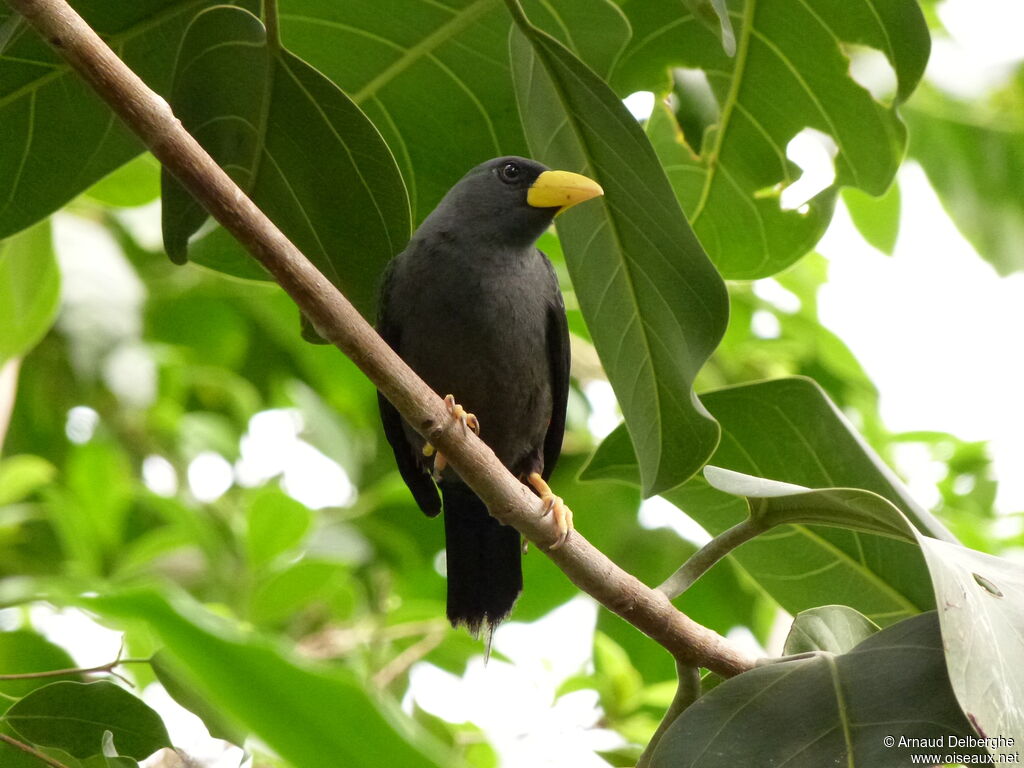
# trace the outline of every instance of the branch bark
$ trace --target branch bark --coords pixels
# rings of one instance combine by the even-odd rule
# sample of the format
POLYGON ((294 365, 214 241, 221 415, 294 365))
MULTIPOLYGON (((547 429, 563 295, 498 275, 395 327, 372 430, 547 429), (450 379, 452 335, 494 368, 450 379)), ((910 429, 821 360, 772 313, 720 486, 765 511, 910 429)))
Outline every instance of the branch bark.
POLYGON ((64 0, 7 0, 102 98, 213 217, 259 260, 323 336, 351 358, 412 426, 437 447, 501 522, 511 525, 541 548, 566 574, 573 583, 666 648, 678 660, 689 665, 706 667, 724 676, 733 676, 754 666, 754 659, 718 634, 698 624, 674 608, 667 597, 620 569, 576 531, 557 551, 546 550, 557 536, 537 497, 504 468, 490 449, 470 431, 456 428, 440 398, 391 350, 339 291, 297 249, 212 160, 174 116, 168 104, 127 67, 64 0))

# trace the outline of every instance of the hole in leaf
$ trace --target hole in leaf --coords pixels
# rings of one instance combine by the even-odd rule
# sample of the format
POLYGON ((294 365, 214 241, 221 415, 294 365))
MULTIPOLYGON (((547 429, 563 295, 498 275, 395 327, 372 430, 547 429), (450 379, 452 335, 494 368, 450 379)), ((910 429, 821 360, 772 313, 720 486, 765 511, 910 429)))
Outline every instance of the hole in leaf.
POLYGON ((875 100, 888 106, 891 104, 898 87, 897 75, 887 57, 879 50, 865 46, 853 44, 844 44, 843 49, 849 59, 849 76, 859 85, 870 93, 875 100))
POLYGON ((669 103, 676 117, 687 143, 696 154, 701 153, 703 143, 709 127, 718 123, 720 112, 719 106, 705 72, 698 69, 677 68, 673 72, 674 85, 669 103))
POLYGON ((976 573, 972 573, 973 577, 978 584, 989 593, 996 597, 1003 598, 1003 594, 996 585, 986 578, 976 573))
POLYGON ((800 177, 781 191, 780 206, 783 210, 799 210, 815 196, 832 185, 835 180, 835 170, 834 161, 837 151, 837 147, 833 139, 828 135, 812 128, 803 128, 787 145, 786 154, 788 159, 803 171, 800 177))

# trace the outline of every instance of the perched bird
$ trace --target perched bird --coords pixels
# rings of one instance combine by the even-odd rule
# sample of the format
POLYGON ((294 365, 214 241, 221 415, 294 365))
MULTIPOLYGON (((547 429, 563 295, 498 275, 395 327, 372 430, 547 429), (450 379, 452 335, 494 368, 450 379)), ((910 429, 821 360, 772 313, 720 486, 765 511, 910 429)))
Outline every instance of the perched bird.
MULTIPOLYGON (((450 413, 476 432, 513 474, 532 485, 545 502, 560 531, 559 547, 571 528, 571 514, 546 484, 561 451, 569 381, 570 353, 566 313, 553 266, 534 244, 558 214, 578 203, 604 193, 598 184, 579 174, 553 170, 522 157, 503 157, 486 162, 470 170, 447 194, 417 230, 405 250, 390 262, 382 284, 378 333, 434 391, 445 394, 450 413)), ((407 424, 386 398, 378 397, 382 422, 402 477, 422 511, 433 518, 443 509, 447 552, 447 615, 453 626, 464 624, 476 636, 485 628, 488 646, 494 627, 509 614, 522 588, 520 534, 489 515, 485 505, 421 436, 407 424)))

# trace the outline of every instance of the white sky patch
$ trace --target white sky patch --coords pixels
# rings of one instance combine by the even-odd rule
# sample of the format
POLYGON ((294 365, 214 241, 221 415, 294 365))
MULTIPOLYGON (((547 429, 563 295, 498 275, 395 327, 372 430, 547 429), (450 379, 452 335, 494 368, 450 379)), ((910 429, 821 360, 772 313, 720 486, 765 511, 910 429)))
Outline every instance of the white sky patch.
POLYGON ((659 496, 656 496, 642 501, 639 511, 639 522, 644 528, 651 529, 666 527, 673 529, 679 536, 701 547, 712 539, 709 533, 699 524, 672 503, 659 496))
POLYGON ((139 207, 114 209, 115 215, 141 246, 150 250, 162 250, 163 246, 161 215, 161 200, 158 198, 151 202, 139 207))
POLYGON ((144 483, 150 491, 160 496, 171 497, 175 495, 178 489, 178 477, 173 465, 164 457, 153 454, 145 457, 142 463, 142 478, 144 483))
POLYGON ((122 634, 102 626, 77 609, 68 608, 59 610, 45 603, 37 603, 30 606, 29 611, 31 626, 50 641, 68 651, 78 668, 89 668, 106 664, 116 659, 122 643, 122 634))
POLYGON ((976 98, 978 93, 999 87, 1012 78, 1016 66, 1024 57, 1024 48, 1021 44, 1021 31, 1024 27, 1024 4, 1017 0, 947 0, 938 7, 939 16, 952 37, 938 36, 934 38, 926 73, 928 79, 950 93, 967 99, 976 98))
POLYGON ((601 715, 596 691, 580 690, 555 699, 556 689, 565 678, 589 669, 597 608, 593 601, 580 596, 531 624, 512 622, 502 625, 495 634, 495 647, 514 661, 514 666, 492 658, 485 668, 482 656, 472 659, 462 679, 427 663, 418 663, 410 670, 410 694, 422 708, 451 722, 472 722, 482 729, 500 756, 502 768, 528 765, 537 768, 572 766, 580 768, 606 768, 607 763, 593 752, 623 745, 620 735, 596 727, 601 715))
POLYGON ((655 97, 652 91, 639 91, 631 94, 623 99, 623 103, 638 121, 642 121, 648 119, 653 112, 655 101, 655 97))
POLYGON ((302 415, 297 409, 275 409, 260 412, 251 417, 247 431, 240 443, 240 458, 234 467, 238 483, 245 487, 254 487, 280 475, 285 492, 308 507, 316 509, 351 505, 355 501, 356 490, 345 470, 340 465, 300 438, 304 425, 302 415))
POLYGON ((330 507, 350 506, 355 501, 356 491, 347 474, 341 466, 304 441, 297 440, 287 457, 283 472, 283 489, 291 496, 311 509, 330 507))
MULTIPOLYGON (((180 706, 167 692, 161 684, 153 683, 146 687, 140 698, 160 715, 167 729, 172 743, 204 768, 238 768, 244 757, 243 750, 224 741, 212 737, 200 718, 180 706)), ((162 750, 140 763, 141 768, 163 765, 162 750)))
POLYGON ((997 507, 1004 512, 1024 510, 1024 401, 1020 397, 1020 382, 1024 380, 1024 357, 1008 348, 1008 338, 1024 325, 1024 273, 1001 278, 955 229, 919 167, 909 163, 900 172, 902 207, 901 234, 893 258, 875 251, 860 238, 842 206, 818 249, 830 259, 829 281, 820 291, 820 319, 851 347, 880 391, 881 416, 892 431, 942 430, 966 440, 990 440, 999 484, 997 507))
POLYGON ((772 278, 767 278, 754 281, 752 287, 754 294, 759 298, 771 304, 779 310, 788 314, 793 314, 799 311, 802 305, 798 296, 782 286, 779 282, 772 278))
POLYGON ((205 451, 196 456, 189 464, 187 471, 188 482, 191 493, 200 502, 209 503, 218 499, 233 485, 234 477, 231 464, 217 452, 205 451))
POLYGON ((588 419, 588 428, 597 441, 602 439, 615 429, 622 420, 621 414, 613 389, 608 381, 600 379, 593 379, 583 383, 582 388, 591 409, 591 413, 588 419))
POLYGON ((75 406, 68 410, 65 425, 65 434, 72 443, 81 444, 88 442, 92 437, 99 422, 99 414, 89 406, 75 406))

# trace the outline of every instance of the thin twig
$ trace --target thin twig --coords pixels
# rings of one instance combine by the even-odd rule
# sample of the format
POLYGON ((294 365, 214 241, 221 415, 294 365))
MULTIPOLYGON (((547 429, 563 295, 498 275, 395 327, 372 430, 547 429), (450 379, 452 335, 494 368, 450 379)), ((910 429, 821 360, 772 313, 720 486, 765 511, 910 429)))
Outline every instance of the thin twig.
POLYGON ((79 674, 108 673, 116 676, 123 680, 126 679, 114 672, 114 668, 122 664, 150 663, 152 659, 118 659, 108 663, 88 668, 73 668, 24 673, 0 674, 0 681, 34 679, 79 674))
POLYGON ((373 683, 379 688, 385 688, 414 663, 425 656, 443 641, 447 628, 439 631, 435 630, 401 652, 390 661, 373 676, 373 683))
POLYGON ((446 456, 459 475, 486 504, 491 514, 535 542, 566 574, 573 583, 666 648, 678 660, 709 668, 728 678, 753 667, 754 659, 739 647, 676 610, 664 594, 648 587, 613 563, 577 532, 555 551, 546 548, 559 537, 541 501, 503 466, 491 449, 450 415, 442 400, 386 344, 340 292, 305 257, 257 207, 184 129, 166 102, 129 69, 64 0, 7 0, 98 94, 112 108, 179 182, 269 271, 322 336, 348 355, 410 424, 446 456))
POLYGON ((37 750, 30 745, 20 741, 4 733, 0 733, 0 740, 25 752, 41 761, 52 768, 69 768, 67 765, 37 750))

